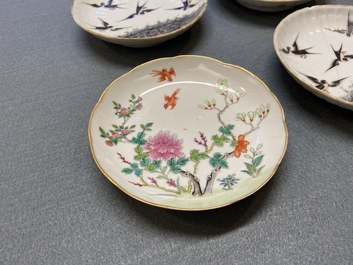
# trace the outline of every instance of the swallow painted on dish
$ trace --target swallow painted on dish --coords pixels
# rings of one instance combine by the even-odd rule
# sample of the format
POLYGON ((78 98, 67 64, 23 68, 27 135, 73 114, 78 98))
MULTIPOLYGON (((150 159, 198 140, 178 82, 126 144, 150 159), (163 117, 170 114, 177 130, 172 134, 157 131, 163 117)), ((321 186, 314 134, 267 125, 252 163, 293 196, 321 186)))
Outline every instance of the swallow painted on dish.
POLYGON ((307 51, 309 50, 313 48, 314 47, 303 48, 299 48, 298 43, 298 42, 299 32, 294 42, 291 47, 289 46, 288 45, 285 49, 281 49, 281 51, 287 54, 293 53, 292 54, 300 56, 302 58, 306 58, 308 55, 317 54, 319 53, 314 53, 307 51))
POLYGON ((327 89, 331 87, 335 87, 339 86, 342 82, 343 81, 347 79, 348 77, 343 78, 330 82, 329 82, 325 80, 320 80, 317 78, 308 75, 302 74, 305 76, 309 79, 314 83, 315 83, 315 87, 323 91, 327 91, 327 89))

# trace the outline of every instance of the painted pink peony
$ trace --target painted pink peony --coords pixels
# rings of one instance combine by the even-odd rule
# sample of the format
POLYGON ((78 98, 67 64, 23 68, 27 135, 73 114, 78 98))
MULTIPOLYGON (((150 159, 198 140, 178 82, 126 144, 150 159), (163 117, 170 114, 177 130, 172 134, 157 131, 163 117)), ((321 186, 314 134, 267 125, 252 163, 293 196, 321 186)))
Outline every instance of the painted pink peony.
POLYGON ((168 160, 172 158, 178 158, 183 156, 185 155, 181 152, 183 140, 179 139, 178 139, 176 135, 171 135, 169 131, 164 132, 160 131, 158 134, 152 137, 149 137, 144 149, 148 150, 151 157, 154 160, 161 158, 164 160, 168 160))

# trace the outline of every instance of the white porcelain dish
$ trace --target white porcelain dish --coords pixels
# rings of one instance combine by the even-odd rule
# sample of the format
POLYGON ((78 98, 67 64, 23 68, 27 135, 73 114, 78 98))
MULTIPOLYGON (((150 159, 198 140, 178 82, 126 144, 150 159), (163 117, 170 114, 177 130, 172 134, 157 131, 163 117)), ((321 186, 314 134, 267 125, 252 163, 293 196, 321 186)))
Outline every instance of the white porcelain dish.
POLYGON ((289 15, 279 23, 275 31, 274 38, 274 46, 277 54, 280 60, 286 69, 298 83, 311 92, 327 101, 347 109, 353 110, 353 6, 333 5, 316 6, 299 10, 289 15))
POLYGON ((267 12, 274 12, 281 11, 292 8, 292 7, 310 2, 312 0, 237 0, 237 2, 238 2, 244 6, 255 10, 267 12))
POLYGON ((72 15, 74 20, 82 29, 95 36, 106 41, 130 47, 146 47, 156 45, 173 38, 181 34, 187 30, 202 17, 207 7, 207 0, 133 0, 129 1, 119 0, 74 0, 72 8, 72 15))
POLYGON ((125 193, 138 200, 148 204, 164 208, 193 211, 218 208, 233 203, 250 195, 267 183, 274 174, 286 151, 288 136, 283 110, 277 99, 262 81, 245 69, 209 58, 198 56, 179 56, 172 58, 165 58, 152 61, 137 67, 114 81, 104 92, 92 112, 88 128, 90 146, 95 162, 106 177, 125 193))

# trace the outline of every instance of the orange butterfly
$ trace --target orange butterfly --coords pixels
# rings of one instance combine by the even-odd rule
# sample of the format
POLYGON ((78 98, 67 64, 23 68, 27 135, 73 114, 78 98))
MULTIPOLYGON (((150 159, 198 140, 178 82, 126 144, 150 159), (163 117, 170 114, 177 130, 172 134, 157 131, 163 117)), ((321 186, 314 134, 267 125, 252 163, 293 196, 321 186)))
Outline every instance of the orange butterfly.
POLYGON ((176 76, 176 73, 173 67, 171 67, 168 71, 167 68, 163 68, 161 71, 155 70, 152 71, 151 75, 154 76, 159 76, 159 80, 158 82, 168 81, 171 82, 173 81, 172 76, 176 76))
POLYGON ((170 96, 165 95, 164 98, 165 102, 164 107, 166 110, 170 105, 171 109, 174 109, 176 105, 179 98, 176 96, 180 93, 180 89, 178 88, 173 92, 174 93, 170 96))

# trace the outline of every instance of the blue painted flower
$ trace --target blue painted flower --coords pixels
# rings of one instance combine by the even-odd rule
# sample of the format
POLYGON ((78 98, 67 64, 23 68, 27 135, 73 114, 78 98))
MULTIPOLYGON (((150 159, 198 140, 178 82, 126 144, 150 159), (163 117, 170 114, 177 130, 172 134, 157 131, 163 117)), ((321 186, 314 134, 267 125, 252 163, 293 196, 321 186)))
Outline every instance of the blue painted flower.
POLYGON ((233 175, 228 175, 228 176, 222 179, 218 180, 219 182, 220 180, 220 186, 223 186, 223 189, 226 190, 231 190, 234 185, 238 183, 239 179, 237 178, 235 178, 235 174, 231 174, 233 175))

